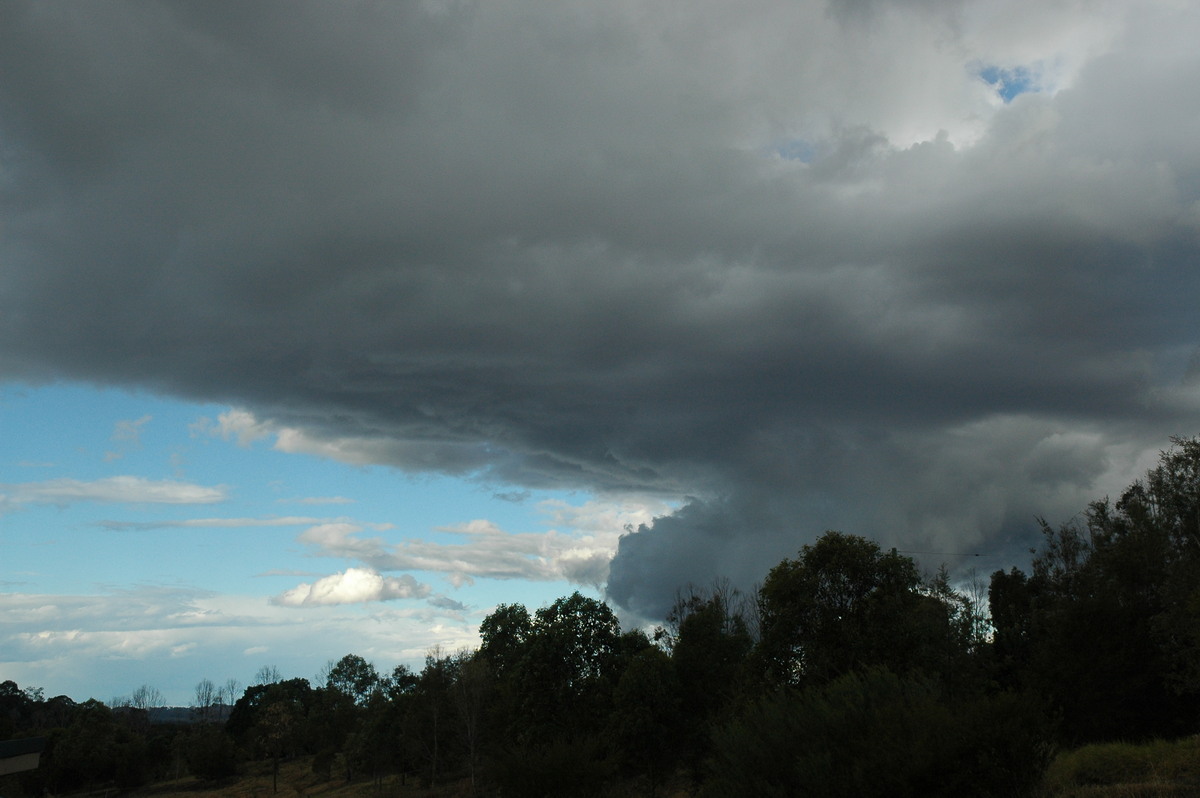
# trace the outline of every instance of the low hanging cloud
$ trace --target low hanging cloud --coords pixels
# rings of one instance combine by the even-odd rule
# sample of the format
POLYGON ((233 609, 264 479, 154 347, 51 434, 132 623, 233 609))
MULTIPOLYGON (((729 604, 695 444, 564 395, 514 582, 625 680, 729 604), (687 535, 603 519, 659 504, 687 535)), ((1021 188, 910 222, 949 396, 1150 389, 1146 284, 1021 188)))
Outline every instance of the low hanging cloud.
POLYGON ((356 533, 311 543, 381 569, 429 566, 458 576, 564 574, 574 546, 577 579, 605 578, 613 600, 648 617, 664 612, 678 584, 724 574, 745 584, 830 526, 915 550, 988 552, 1003 566, 1036 542, 1035 515, 1060 520, 1119 487, 1175 435, 1198 431, 1200 389, 1189 366, 1200 346, 1200 155, 1197 151, 1200 11, 1173 0, 1082 4, 997 0, 951 2, 697 1, 681 16, 664 3, 254 3, 91 4, 17 1, 0 4, 0 214, 0 373, 17 380, 69 379, 139 388, 236 406, 195 433, 289 452, 474 478, 512 498, 539 487, 658 498, 670 506, 613 544, 466 530, 462 549, 351 542, 356 533))
POLYGON ((373 571, 357 568, 350 568, 345 571, 325 577, 313 583, 303 583, 272 599, 272 603, 290 607, 299 607, 353 604, 427 597, 431 588, 417 582, 412 576, 407 574, 397 577, 385 577, 373 571))

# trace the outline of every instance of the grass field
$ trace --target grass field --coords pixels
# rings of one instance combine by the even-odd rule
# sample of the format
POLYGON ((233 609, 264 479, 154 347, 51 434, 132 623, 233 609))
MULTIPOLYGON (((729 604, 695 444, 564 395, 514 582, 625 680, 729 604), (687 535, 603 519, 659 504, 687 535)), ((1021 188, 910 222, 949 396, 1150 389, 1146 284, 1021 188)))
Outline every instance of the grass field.
MULTIPOLYGON (((1194 798, 1200 795, 1200 736, 1172 741, 1155 741, 1141 744, 1119 743, 1096 744, 1061 752, 1050 766, 1043 783, 1042 798, 1194 798)), ((432 787, 422 786, 414 776, 401 783, 400 777, 389 775, 378 784, 366 778, 348 783, 337 776, 326 780, 312 772, 311 758, 301 758, 282 764, 274 792, 270 762, 247 763, 239 776, 219 783, 203 782, 190 777, 126 793, 133 798, 355 798, 467 798, 488 793, 472 791, 469 779, 455 780, 432 787)), ((628 798, 649 793, 633 784, 615 786, 609 793, 615 798, 628 798)), ((687 798, 689 792, 679 787, 658 791, 659 797, 687 798)))
POLYGON ((404 785, 399 776, 388 775, 379 784, 367 779, 348 782, 337 776, 327 779, 312 773, 311 758, 302 758, 281 764, 275 792, 270 762, 248 763, 238 777, 215 783, 203 782, 191 777, 164 783, 123 794, 137 798, 269 798, 276 795, 285 798, 354 798, 370 796, 376 798, 462 798, 473 795, 469 780, 455 781, 433 787, 423 787, 411 776, 404 785))

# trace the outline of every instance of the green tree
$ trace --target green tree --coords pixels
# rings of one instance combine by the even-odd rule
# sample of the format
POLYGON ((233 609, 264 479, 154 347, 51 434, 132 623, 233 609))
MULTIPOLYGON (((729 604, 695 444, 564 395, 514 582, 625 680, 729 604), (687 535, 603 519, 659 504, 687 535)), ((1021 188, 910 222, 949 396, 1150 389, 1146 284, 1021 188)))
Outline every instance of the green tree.
POLYGON ((1123 491, 1115 503, 1107 498, 1090 504, 1082 519, 1053 527, 1041 520, 1043 540, 1028 577, 1018 570, 993 574, 990 594, 998 674, 1005 682, 1039 691, 1062 715, 1062 734, 1069 742, 1179 735, 1193 730, 1200 703, 1200 536, 1200 441, 1173 438, 1173 448, 1161 454, 1158 465, 1123 491))
POLYGON ((335 663, 331 663, 328 670, 325 686, 346 695, 358 706, 364 706, 372 694, 380 688, 380 678, 374 666, 359 655, 347 654, 335 663))
POLYGON ((796 685, 826 681, 857 669, 883 664, 901 673, 915 668, 938 673, 944 665, 949 615, 944 603, 922 591, 922 582, 914 561, 893 551, 885 552, 875 543, 864 538, 829 531, 814 543, 803 547, 797 560, 785 560, 771 570, 759 593, 761 636, 757 653, 770 683, 796 685))
POLYGON ((310 711, 314 703, 314 692, 308 680, 303 678, 293 679, 271 683, 257 683, 246 688, 242 695, 235 703, 226 722, 226 730, 240 743, 249 744, 253 731, 258 724, 263 711, 272 704, 282 701, 286 701, 297 707, 300 715, 306 716, 310 711))
POLYGON ((221 728, 210 723, 200 723, 177 737, 182 748, 189 772, 200 778, 212 781, 220 780, 234 775, 237 770, 236 750, 232 740, 221 728))
POLYGON ((43 767, 47 770, 46 786, 53 792, 64 792, 86 788, 91 789, 111 784, 123 789, 141 786, 148 777, 145 736, 127 725, 119 722, 113 711, 99 701, 89 700, 78 705, 69 725, 60 732, 52 735, 43 767))
POLYGON ((503 678, 515 670, 524 656, 533 628, 532 620, 526 608, 520 604, 499 604, 495 610, 484 619, 480 626, 481 645, 478 654, 488 662, 494 674, 498 677, 503 678))
POLYGON ((486 667, 490 684, 489 695, 481 720, 481 738, 487 742, 481 751, 493 757, 508 756, 500 750, 513 740, 524 736, 526 724, 520 718, 520 678, 521 664, 526 654, 532 629, 532 617, 522 604, 500 604, 480 625, 481 645, 476 655, 479 662, 486 667))
POLYGON ((611 691, 618 676, 618 652, 621 635, 619 621, 606 604, 576 592, 536 611, 520 670, 520 710, 527 729, 536 737, 548 739, 561 734, 598 732, 610 706, 611 691))
POLYGON ((20 728, 27 726, 31 717, 34 704, 25 692, 20 689, 17 683, 11 680, 0 681, 0 740, 7 740, 20 728))
POLYGON ((456 759, 458 737, 455 733, 455 688, 460 662, 436 648, 426 655, 425 664, 413 691, 411 703, 414 723, 410 726, 414 733, 410 740, 416 744, 417 758, 425 763, 424 774, 428 784, 435 786, 450 764, 456 759))
POLYGON ((1015 688, 1020 682, 1023 670, 1028 667, 1032 634, 1032 610, 1033 594, 1026 574, 1013 566, 1008 572, 1000 570, 992 574, 988 593, 991 620, 993 625, 992 656, 997 677, 1002 685, 1015 688))
POLYGON ((1010 684, 1039 691, 1061 712, 1063 736, 1072 743, 1119 738, 1138 738, 1185 733, 1193 723, 1194 696, 1181 696, 1171 689, 1172 660, 1157 632, 1174 611, 1165 597, 1172 581, 1162 537, 1149 528, 1127 529, 1115 534, 1102 526, 1069 524, 1053 529, 1043 523, 1045 543, 1033 562, 1032 577, 1013 571, 993 574, 991 597, 996 626, 995 650, 999 675, 1010 684))
POLYGON ((278 777, 281 759, 298 749, 301 737, 302 717, 301 707, 291 700, 281 699, 269 703, 263 710, 258 720, 257 729, 260 744, 272 759, 272 777, 273 793, 278 791, 278 777))
POLYGON ((462 746, 467 763, 472 792, 476 789, 479 763, 485 731, 485 715, 487 703, 491 696, 493 683, 488 662, 480 657, 461 652, 455 658, 455 681, 453 689, 453 700, 461 734, 462 746))
POLYGON ((664 776, 670 772, 680 746, 681 696, 679 681, 669 656, 657 648, 647 645, 632 659, 621 675, 613 694, 613 709, 607 720, 607 733, 628 772, 646 774, 650 783, 650 790, 653 795, 664 776))
POLYGON ((360 708, 360 717, 355 729, 347 738, 345 756, 351 760, 355 770, 370 774, 376 789, 382 789, 383 776, 401 764, 398 729, 396 722, 396 707, 383 690, 376 690, 371 693, 365 706, 360 708))
POLYGON ((383 694, 387 700, 381 707, 373 701, 370 708, 382 710, 379 714, 373 713, 374 737, 389 748, 388 760, 400 773, 404 784, 409 771, 414 769, 421 760, 418 733, 419 716, 417 691, 420 684, 420 676, 403 663, 396 666, 383 683, 383 694))
POLYGON ((657 636, 667 641, 679 685, 682 710, 686 718, 679 731, 681 753, 696 774, 706 755, 712 726, 725 712, 745 681, 748 658, 753 646, 749 625, 740 606, 740 593, 717 584, 709 593, 693 590, 679 597, 668 619, 671 631, 657 636))

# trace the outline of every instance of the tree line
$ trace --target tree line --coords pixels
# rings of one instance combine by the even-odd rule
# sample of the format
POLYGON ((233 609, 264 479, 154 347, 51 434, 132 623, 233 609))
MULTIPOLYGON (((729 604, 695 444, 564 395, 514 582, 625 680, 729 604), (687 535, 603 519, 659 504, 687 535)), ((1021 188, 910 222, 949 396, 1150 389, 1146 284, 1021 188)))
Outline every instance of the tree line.
POLYGON ((681 591, 665 624, 651 632, 623 629, 609 606, 577 592, 531 612, 521 604, 502 604, 482 621, 477 651, 429 652, 419 672, 402 665, 384 674, 355 653, 331 663, 315 684, 267 669, 234 700, 237 684, 199 683, 193 724, 168 727, 149 723, 148 708, 135 701, 112 707, 0 683, 0 739, 40 734, 49 738, 42 768, 0 782, 0 790, 31 795, 107 786, 130 787, 185 773, 216 781, 234 776, 246 760, 280 762, 304 756, 322 778, 381 781, 388 776, 430 785, 462 780, 479 794, 550 795, 656 794, 668 786, 701 795, 1003 796, 1032 794, 1056 748, 1096 741, 1196 734, 1200 699, 1200 439, 1175 439, 1156 467, 1113 499, 1095 500, 1079 517, 1056 528, 1039 520, 1043 539, 1027 573, 1015 567, 992 574, 986 592, 956 587, 946 570, 924 576, 911 558, 855 535, 828 532, 770 570, 754 593, 744 594, 724 583, 681 591))

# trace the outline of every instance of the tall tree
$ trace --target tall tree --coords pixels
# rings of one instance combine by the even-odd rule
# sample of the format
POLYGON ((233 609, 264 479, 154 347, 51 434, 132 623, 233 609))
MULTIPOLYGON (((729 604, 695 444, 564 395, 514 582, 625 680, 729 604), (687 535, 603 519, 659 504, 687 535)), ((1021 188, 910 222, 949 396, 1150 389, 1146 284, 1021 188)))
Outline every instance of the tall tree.
POLYGON ((686 719, 680 730, 680 753, 694 774, 698 775, 702 763, 707 756, 713 724, 721 717, 745 680, 747 663, 753 644, 746 621, 738 608, 737 596, 723 590, 714 590, 706 595, 695 591, 679 600, 672 614, 675 627, 671 649, 671 659, 678 679, 682 711, 686 719))
POLYGON ((785 560, 771 570, 759 593, 761 632, 758 653, 768 679, 779 684, 799 684, 826 681, 852 670, 883 664, 899 672, 919 668, 936 672, 941 669, 948 622, 948 609, 935 597, 925 594, 915 562, 893 550, 884 553, 876 543, 861 537, 828 531, 812 545, 804 545, 797 560, 785 560))
POLYGON ((160 690, 156 687, 147 684, 143 684, 136 689, 131 697, 131 705, 136 708, 146 710, 160 707, 164 705, 164 697, 160 690))
POLYGON ((209 679, 206 678, 197 683, 194 694, 193 713, 200 722, 208 722, 214 719, 214 709, 218 702, 219 694, 215 684, 209 679))
POLYGON ((1200 546, 1200 441, 1175 439, 1173 448, 1161 454, 1159 464, 1124 490, 1115 503, 1107 498, 1091 503, 1082 522, 1072 521, 1055 528, 1042 521, 1043 544, 1033 561, 1030 577, 1016 570, 993 574, 990 599, 996 626, 995 650, 1004 679, 1036 690, 1052 701, 1063 717, 1062 734, 1072 742, 1182 734, 1193 729, 1200 700, 1200 546))
POLYGON ((479 651, 480 655, 489 663, 494 673, 499 677, 503 677, 511 673, 518 665, 524 656, 533 627, 532 620, 527 609, 522 604, 499 604, 495 610, 484 619, 480 626, 481 645, 479 651))
POLYGON ((519 681, 520 710, 532 736, 547 739, 562 734, 599 732, 610 706, 612 689, 618 677, 620 624, 612 610, 604 603, 576 592, 536 611, 530 630, 528 643, 521 661, 519 681))
POLYGON ((219 689, 219 699, 221 704, 226 707, 232 707, 239 695, 241 687, 240 683, 236 678, 230 677, 225 682, 219 689))
POLYGON ((680 747, 681 695, 679 680, 668 655, 656 647, 648 646, 635 655, 621 675, 614 691, 613 708, 607 719, 607 734, 628 772, 645 774, 649 778, 651 795, 655 793, 664 776, 670 771, 680 747))
POLYGON ((259 685, 266 685, 276 683, 282 680, 281 674, 277 667, 273 665, 264 665, 258 669, 255 675, 254 684, 259 685))
POLYGON ((416 722, 414 726, 415 738, 419 752, 427 767, 426 772, 429 785, 436 785, 454 752, 452 745, 456 738, 454 731, 454 692, 459 663, 452 657, 443 653, 439 647, 426 654, 425 664, 413 692, 412 705, 416 722))
POLYGON ((458 721, 471 784, 472 792, 476 789, 478 767, 483 740, 486 703, 491 696, 492 678, 487 661, 479 657, 461 651, 455 658, 455 680, 453 688, 453 699, 458 721))
POLYGON ((380 686, 380 678, 374 666, 359 655, 347 654, 335 663, 330 664, 325 682, 326 687, 336 690, 349 697, 357 705, 362 706, 366 704, 368 699, 380 686))

